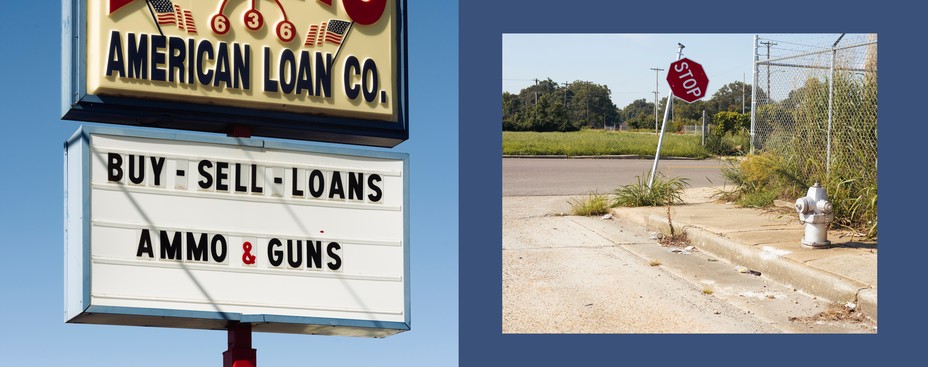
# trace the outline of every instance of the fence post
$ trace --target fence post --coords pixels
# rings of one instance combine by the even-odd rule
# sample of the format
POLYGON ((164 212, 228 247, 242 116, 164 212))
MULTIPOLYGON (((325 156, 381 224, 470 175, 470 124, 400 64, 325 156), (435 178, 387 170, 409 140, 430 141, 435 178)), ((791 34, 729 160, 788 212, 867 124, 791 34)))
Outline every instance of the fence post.
MULTIPOLYGON (((759 44, 759 39, 758 35, 754 35, 754 61, 752 75, 753 82, 752 83, 751 121, 750 132, 750 153, 753 154, 755 146, 755 127, 757 122, 756 117, 757 93, 757 86, 758 66, 759 56, 758 52, 759 44)), ((768 90, 767 92, 769 97, 770 90, 768 90)))
POLYGON ((702 127, 701 131, 702 139, 702 146, 705 146, 705 137, 706 117, 706 112, 705 108, 702 112, 702 127))
POLYGON ((832 48, 829 82, 828 113, 826 145, 826 181, 830 178, 831 142, 832 133, 833 113, 834 85, 836 54, 837 52, 836 47, 845 34, 842 34, 835 42, 832 47, 832 48))

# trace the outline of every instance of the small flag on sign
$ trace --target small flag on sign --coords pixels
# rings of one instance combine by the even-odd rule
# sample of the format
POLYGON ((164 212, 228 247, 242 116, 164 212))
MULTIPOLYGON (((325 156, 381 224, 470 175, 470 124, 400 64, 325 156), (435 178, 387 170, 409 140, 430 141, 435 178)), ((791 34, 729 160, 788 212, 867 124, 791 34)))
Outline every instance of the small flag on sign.
POLYGON ((178 28, 182 30, 184 30, 184 23, 182 20, 182 12, 181 8, 177 5, 175 3, 174 8, 174 14, 178 28))
POLYGON ((325 40, 330 43, 338 45, 342 44, 343 39, 351 25, 350 22, 334 19, 333 19, 328 22, 328 26, 325 35, 325 40))
POLYGON ((186 30, 189 34, 197 34, 197 31, 193 16, 192 17, 192 12, 189 10, 184 10, 184 15, 186 30))
MULTIPOLYGON (((146 0, 150 12, 154 21, 158 27, 159 33, 164 34, 161 31, 161 25, 166 24, 175 24, 180 30, 184 30, 191 34, 198 34, 192 13, 189 9, 182 9, 179 5, 173 4, 172 0, 146 0)), ((133 2, 135 0, 110 0, 109 5, 109 13, 111 14, 120 9, 133 2)))
POLYGON ((175 5, 169 0, 151 0, 151 3, 155 11, 158 24, 177 24, 180 28, 180 23, 177 19, 177 15, 180 11, 179 7, 175 5))
POLYGON ((337 45, 341 45, 350 29, 352 23, 347 21, 334 19, 318 24, 314 24, 310 26, 303 46, 309 47, 320 46, 325 42, 337 45))
POLYGON ((311 25, 307 33, 306 39, 304 43, 304 46, 311 47, 315 45, 317 37, 318 37, 319 25, 315 24, 311 25))

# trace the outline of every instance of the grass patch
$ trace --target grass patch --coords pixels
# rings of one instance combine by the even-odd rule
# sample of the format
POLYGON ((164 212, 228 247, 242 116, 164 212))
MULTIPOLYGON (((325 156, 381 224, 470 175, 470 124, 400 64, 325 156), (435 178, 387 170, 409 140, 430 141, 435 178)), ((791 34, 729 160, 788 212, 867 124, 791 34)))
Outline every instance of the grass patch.
POLYGON ((704 288, 702 292, 706 295, 711 295, 715 292, 713 290, 708 288, 704 288))
POLYGON ((608 197, 605 194, 591 193, 587 199, 574 199, 569 201, 572 209, 572 214, 579 216, 587 216, 607 214, 611 207, 608 197))
POLYGON ((615 191, 616 197, 614 201, 615 206, 635 207, 642 206, 663 206, 683 203, 682 194, 685 188, 689 186, 688 179, 680 177, 667 178, 662 173, 655 177, 651 190, 647 185, 647 172, 641 175, 636 177, 636 183, 623 186, 615 191))
POLYGON ((778 192, 771 190, 766 191, 758 191, 746 193, 735 201, 736 204, 744 207, 761 208, 773 206, 774 201, 778 196, 778 192))
POLYGON ((738 205, 746 207, 771 207, 775 199, 793 201, 805 195, 808 188, 815 182, 819 182, 827 189, 828 199, 833 204, 835 220, 832 226, 840 226, 855 230, 872 239, 877 235, 877 187, 875 177, 866 177, 869 171, 863 170, 852 172, 848 169, 833 169, 830 176, 824 174, 825 170, 824 163, 807 157, 801 159, 799 154, 791 155, 781 152, 765 152, 758 155, 749 155, 739 162, 733 162, 722 170, 726 183, 732 186, 716 194, 720 199, 734 202, 738 205))
MULTIPOLYGON (((503 155, 555 155, 578 156, 616 155, 632 155, 653 156, 656 151, 658 136, 652 133, 594 130, 587 129, 575 132, 523 132, 503 131, 503 155)), ((701 138, 697 135, 665 134, 661 152, 662 156, 705 158, 712 155, 701 145, 701 138)))
POLYGON ((653 267, 662 265, 662 264, 659 260, 655 259, 654 260, 650 260, 649 265, 653 267))
POLYGON ((744 129, 736 132, 730 132, 723 135, 711 134, 707 134, 706 139, 706 148, 710 153, 722 156, 743 156, 750 147, 750 133, 744 129))

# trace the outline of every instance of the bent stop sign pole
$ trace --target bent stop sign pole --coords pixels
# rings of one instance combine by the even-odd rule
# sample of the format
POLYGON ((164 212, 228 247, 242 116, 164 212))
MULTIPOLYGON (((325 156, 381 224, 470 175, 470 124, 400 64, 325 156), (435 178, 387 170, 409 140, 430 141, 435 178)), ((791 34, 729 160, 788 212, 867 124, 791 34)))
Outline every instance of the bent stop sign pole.
MULTIPOLYGON (((650 190, 653 184, 654 178, 656 176, 662 142, 664 135, 666 126, 674 97, 673 91, 669 89, 668 93, 667 102, 659 137, 656 153, 650 176, 648 183, 648 189, 650 190)), ((682 58, 682 50, 685 46, 681 43, 678 43, 677 61, 682 58)))

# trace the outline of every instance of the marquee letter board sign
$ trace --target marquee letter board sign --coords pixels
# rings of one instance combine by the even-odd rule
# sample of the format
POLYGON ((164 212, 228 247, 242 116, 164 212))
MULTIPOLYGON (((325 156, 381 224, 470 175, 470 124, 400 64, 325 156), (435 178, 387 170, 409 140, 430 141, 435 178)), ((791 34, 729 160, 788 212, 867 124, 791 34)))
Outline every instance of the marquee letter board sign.
POLYGON ((224 329, 231 320, 251 324, 256 331, 382 337, 409 330, 408 154, 314 147, 293 143, 105 127, 81 127, 65 145, 66 216, 65 273, 65 309, 67 322, 211 329, 224 329))

